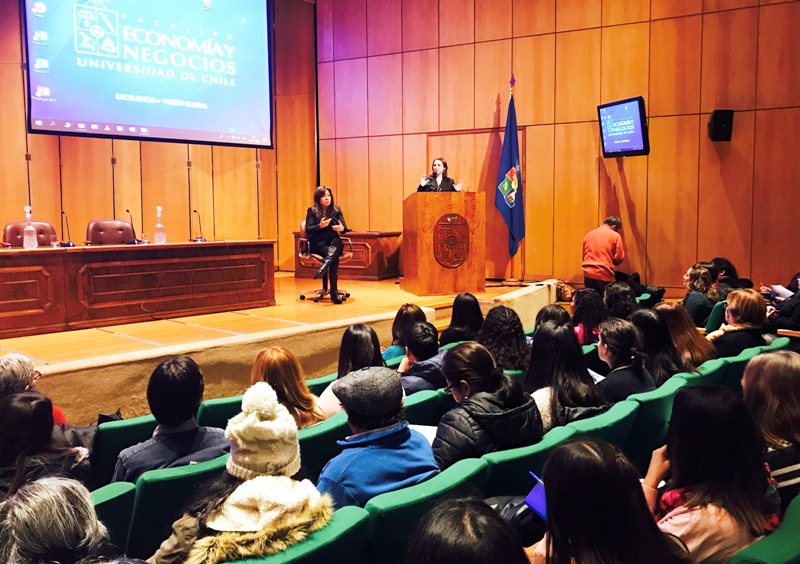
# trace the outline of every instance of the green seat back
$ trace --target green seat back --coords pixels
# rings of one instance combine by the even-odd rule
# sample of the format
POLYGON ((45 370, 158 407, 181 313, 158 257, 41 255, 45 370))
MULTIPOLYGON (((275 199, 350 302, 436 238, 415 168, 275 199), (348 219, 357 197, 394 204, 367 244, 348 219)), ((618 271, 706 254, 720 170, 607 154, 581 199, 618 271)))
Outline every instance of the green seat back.
POLYGON ((331 383, 337 379, 338 372, 334 372, 334 373, 316 378, 306 380, 306 384, 312 394, 319 396, 331 383))
POLYGON ((684 378, 689 386, 707 386, 718 385, 722 374, 726 369, 728 360, 724 358, 719 358, 706 361, 699 367, 696 372, 688 373, 682 373, 680 377, 684 378))
POLYGON ((99 425, 92 450, 91 460, 94 483, 94 487, 98 488, 110 483, 119 453, 124 449, 149 439, 158 424, 152 415, 148 415, 125 420, 105 422, 99 425))
POLYGON ((713 307, 706 322, 705 328, 707 334, 720 328, 725 318, 725 312, 727 305, 726 301, 723 300, 716 303, 713 307))
POLYGON ((593 438, 608 442, 622 449, 625 447, 627 441, 636 418, 639 407, 638 402, 626 400, 615 403, 608 411, 598 415, 570 423, 566 426, 576 431, 576 436, 593 438))
POLYGON ((135 495, 135 485, 128 482, 116 482, 102 487, 90 493, 99 520, 105 525, 109 533, 109 541, 122 550, 126 545, 133 510, 135 495))
POLYGON ((437 426, 441 417, 442 413, 440 409, 440 404, 438 391, 432 390, 424 390, 412 394, 406 397, 404 401, 404 406, 406 413, 406 418, 409 423, 419 425, 428 425, 437 426))
POLYGON ((599 358, 597 348, 597 343, 582 346, 582 349, 584 361, 587 367, 597 373, 606 376, 610 371, 609 366, 599 358))
POLYGON ((747 363, 759 353, 764 346, 745 349, 738 356, 726 358, 727 363, 721 373, 719 384, 732 390, 736 393, 740 399, 743 395, 741 381, 747 363))
POLYGON ((242 395, 229 397, 205 400, 199 407, 197 415, 197 421, 199 425, 224 429, 227 427, 228 420, 241 412, 242 395))
POLYGON ((137 481, 133 511, 125 554, 132 557, 145 559, 153 555, 163 541, 171 536, 171 527, 174 521, 181 516, 202 490, 204 482, 217 477, 223 472, 230 455, 226 454, 212 460, 186 466, 153 470, 144 473, 137 481))
POLYGON ((778 529, 761 540, 738 552, 731 560, 731 564, 779 564, 800 563, 800 495, 790 503, 782 517, 782 521, 778 529))
POLYGON ((652 297, 651 294, 645 292, 641 295, 635 298, 635 299, 638 304, 647 303, 651 300, 652 297))
POLYGON ((671 415, 673 400, 678 390, 687 385, 687 380, 675 374, 657 389, 649 392, 634 394, 628 397, 627 401, 632 401, 639 404, 633 426, 623 449, 627 457, 639 471, 643 477, 646 471, 653 451, 664 444, 671 415))
POLYGON ((390 368, 396 369, 400 364, 402 360, 406 358, 406 355, 403 355, 390 359, 386 361, 386 366, 390 368))
POLYGON ((523 370, 504 370, 504 373, 510 376, 519 382, 524 383, 526 372, 523 370))
POLYGON ((779 337, 774 340, 768 345, 762 348, 761 352, 768 352, 785 349, 790 343, 790 337, 779 337))
POLYGON ((444 497, 456 494, 461 491, 468 492, 483 491, 488 471, 488 463, 479 459, 465 459, 455 463, 439 474, 422 483, 395 491, 378 495, 369 501, 364 508, 370 513, 374 526, 374 533, 368 548, 367 562, 390 562, 394 560, 402 561, 405 553, 407 538, 425 513, 444 497))
POLYGON ((532 337, 536 329, 536 326, 535 326, 525 330, 524 333, 526 337, 532 337))
POLYGON ((552 452, 555 448, 575 435, 575 430, 564 426, 558 426, 547 432, 537 444, 485 454, 480 458, 489 464, 489 472, 486 488, 487 497, 502 495, 526 495, 534 485, 533 479, 528 473, 532 471, 541 477, 544 465, 552 452))
POLYGON ((357 564, 363 561, 366 544, 371 535, 372 525, 370 515, 365 509, 354 506, 346 506, 334 512, 330 522, 321 529, 314 532, 301 542, 290 546, 284 551, 266 557, 237 560, 236 564, 278 564, 295 563, 314 564, 322 562, 329 564, 357 564))
POLYGON ((340 412, 326 420, 298 431, 298 435, 300 446, 302 467, 306 472, 309 479, 316 483, 318 477, 325 464, 332 458, 341 452, 341 447, 337 444, 337 440, 342 440, 351 434, 345 412, 340 412))
POLYGON ((468 340, 466 341, 459 341, 451 343, 449 343, 440 347, 439 346, 439 350, 449 350, 463 343, 468 342, 474 342, 474 340, 472 341, 468 340))

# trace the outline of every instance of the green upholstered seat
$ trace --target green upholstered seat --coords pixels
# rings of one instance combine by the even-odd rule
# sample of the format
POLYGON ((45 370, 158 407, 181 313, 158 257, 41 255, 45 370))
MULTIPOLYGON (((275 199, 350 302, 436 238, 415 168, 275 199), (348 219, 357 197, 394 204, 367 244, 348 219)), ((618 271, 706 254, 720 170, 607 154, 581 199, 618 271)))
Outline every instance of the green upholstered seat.
POLYGON ((404 401, 404 407, 406 411, 406 419, 412 424, 437 426, 443 413, 441 409, 438 391, 432 390, 423 390, 412 394, 406 397, 404 401))
POLYGON ((717 302, 713 307, 706 322, 705 329, 707 334, 720 328, 724 321, 725 317, 725 312, 727 305, 726 301, 722 300, 717 302))
POLYGON ((129 419, 102 423, 98 427, 92 451, 91 459, 94 487, 98 488, 109 483, 111 480, 118 455, 124 449, 149 439, 158 424, 152 415, 148 415, 129 419))
POLYGON ((759 354, 764 347, 763 346, 746 349, 736 356, 726 358, 727 363, 721 373, 719 384, 732 390, 741 398, 743 395, 741 381, 747 363, 753 358, 759 354))
POLYGON ((306 477, 310 479, 315 483, 322 469, 329 460, 341 452, 341 447, 336 443, 352 433, 347 422, 347 417, 344 412, 340 412, 326 420, 298 431, 301 455, 301 463, 303 470, 307 473, 306 477))
POLYGON ((537 444, 485 454, 480 458, 489 464, 488 478, 486 486, 486 493, 488 497, 500 495, 526 495, 534 484, 528 472, 532 471, 541 477, 544 465, 552 452, 555 448, 575 435, 575 430, 566 426, 553 427, 537 444))
POLYGON ((519 382, 524 383, 526 372, 522 370, 504 370, 504 373, 510 376, 519 382))
POLYGON ((706 361, 699 367, 696 372, 688 373, 681 373, 680 376, 686 380, 689 386, 705 386, 718 385, 723 372, 727 369, 728 360, 724 358, 719 358, 706 361))
POLYGON ((474 340, 468 340, 466 341, 460 341, 449 343, 440 347, 439 350, 448 350, 454 348, 454 347, 466 342, 474 342, 474 340))
POLYGON ((306 384, 312 394, 319 396, 331 383, 337 379, 338 372, 334 372, 334 373, 311 379, 306 379, 306 384))
POLYGON ((624 448, 629 436, 637 415, 639 404, 634 401, 625 400, 616 403, 607 411, 598 415, 569 423, 567 427, 574 429, 577 436, 599 439, 613 444, 621 449, 624 448))
POLYGON ((110 542, 122 550, 126 545, 133 510, 135 495, 135 485, 128 482, 116 482, 102 487, 90 493, 98 518, 107 527, 110 542))
POLYGON ((645 292, 641 295, 635 298, 637 304, 647 304, 652 298, 651 294, 645 292))
POLYGON ((800 495, 790 503, 782 517, 782 521, 778 529, 761 540, 738 552, 731 560, 731 564, 779 564, 800 563, 800 495))
POLYGON ((203 401, 198 409, 197 418, 198 425, 226 429, 228 420, 241 412, 242 395, 223 398, 217 398, 203 401))

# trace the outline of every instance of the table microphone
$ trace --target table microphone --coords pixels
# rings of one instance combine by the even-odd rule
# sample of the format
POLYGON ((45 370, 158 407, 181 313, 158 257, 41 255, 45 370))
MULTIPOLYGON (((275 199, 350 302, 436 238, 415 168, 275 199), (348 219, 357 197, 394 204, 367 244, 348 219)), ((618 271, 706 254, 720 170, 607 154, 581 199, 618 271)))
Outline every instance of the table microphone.
MULTIPOLYGON (((61 210, 61 214, 64 218, 66 227, 68 242, 61 242, 60 245, 62 247, 75 247, 74 243, 72 242, 71 237, 68 220, 68 217, 65 211, 61 210)), ((63 238, 63 230, 62 232, 62 240, 63 238)))
POLYGON ((199 228, 200 234, 191 241, 196 242, 206 242, 206 238, 204 238, 202 231, 202 225, 201 216, 199 212, 195 209, 193 209, 193 213, 197 214, 198 218, 199 228))
POLYGON ((141 241, 137 238, 133 221, 132 215, 130 209, 126 209, 126 211, 129 215, 130 223, 132 227, 133 235, 133 240, 127 243, 127 244, 132 245, 137 245, 141 243, 141 241))

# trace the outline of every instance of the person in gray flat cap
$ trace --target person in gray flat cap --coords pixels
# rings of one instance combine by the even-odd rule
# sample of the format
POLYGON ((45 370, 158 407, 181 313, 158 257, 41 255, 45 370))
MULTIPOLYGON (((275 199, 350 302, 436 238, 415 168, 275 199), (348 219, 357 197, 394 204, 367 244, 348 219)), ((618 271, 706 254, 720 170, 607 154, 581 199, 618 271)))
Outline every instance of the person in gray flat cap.
POLYGON ((420 483, 439 472, 429 443, 420 433, 408 428, 403 407, 403 391, 398 372, 386 367, 368 367, 351 373, 333 383, 332 391, 339 400, 348 416, 348 423, 354 434, 339 442, 343 449, 342 453, 330 460, 323 469, 318 481, 317 489, 332 496, 335 508, 351 505, 364 506, 368 500, 376 495, 420 483))

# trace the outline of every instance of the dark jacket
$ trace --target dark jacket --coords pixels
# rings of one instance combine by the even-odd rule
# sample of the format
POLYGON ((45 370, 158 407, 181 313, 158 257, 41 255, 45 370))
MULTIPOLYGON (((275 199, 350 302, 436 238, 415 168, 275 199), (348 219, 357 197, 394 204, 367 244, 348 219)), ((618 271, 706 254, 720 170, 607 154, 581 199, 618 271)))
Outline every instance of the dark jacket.
POLYGON ((344 233, 350 230, 347 226, 341 208, 335 205, 331 215, 332 221, 324 228, 320 228, 320 218, 317 217, 315 207, 312 206, 307 209, 306 224, 306 234, 313 253, 320 254, 325 254, 327 248, 334 239, 339 238, 340 234, 332 229, 336 225, 340 223, 344 226, 344 233))
POLYGON ((714 302, 707 296, 697 291, 692 291, 684 297, 683 304, 696 326, 701 327, 705 327, 708 318, 714 306, 714 302))
POLYGON ((767 318, 767 325, 771 330, 784 329, 794 330, 796 331, 800 330, 800 292, 794 293, 794 295, 779 303, 775 307, 775 312, 767 318))
POLYGON ((440 346, 444 346, 448 344, 464 341, 474 341, 477 335, 477 331, 472 331, 468 329, 461 330, 449 327, 442 332, 439 340, 440 346))
POLYGON ((602 381, 598 382, 597 387, 604 395, 608 401, 612 403, 624 400, 631 394, 646 392, 656 389, 655 383, 652 377, 647 370, 643 368, 641 374, 631 366, 624 366, 611 371, 602 381))
POLYGON ((437 186, 435 178, 433 175, 427 175, 425 184, 418 186, 418 192, 455 192, 455 182, 450 178, 443 175, 441 183, 437 186))
POLYGON ((512 408, 505 407, 497 395, 489 392, 478 392, 464 400, 442 417, 432 446, 435 460, 442 470, 464 458, 477 458, 487 453, 534 444, 541 439, 543 432, 541 417, 533 398, 525 394, 525 401, 522 405, 512 408))
POLYGON ((752 329, 743 329, 727 332, 723 335, 713 340, 718 357, 732 357, 737 356, 746 349, 766 345, 760 328, 754 328, 752 329))
POLYGON ((401 373, 401 383, 406 395, 410 395, 416 392, 424 390, 436 390, 446 386, 446 382, 444 377, 441 372, 441 366, 446 350, 440 350, 432 357, 426 360, 413 362, 405 373, 401 373))

